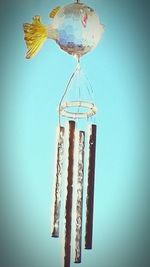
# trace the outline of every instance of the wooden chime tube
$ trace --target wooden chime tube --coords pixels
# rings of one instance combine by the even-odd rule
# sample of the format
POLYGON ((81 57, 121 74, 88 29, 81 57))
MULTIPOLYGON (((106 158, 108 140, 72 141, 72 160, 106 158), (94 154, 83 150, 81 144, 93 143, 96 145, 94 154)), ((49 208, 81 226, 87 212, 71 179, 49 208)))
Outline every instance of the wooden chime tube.
POLYGON ((77 172, 77 177, 74 178, 77 179, 76 186, 76 221, 75 240, 75 263, 80 263, 81 261, 81 251, 82 233, 82 218, 83 200, 83 190, 84 172, 84 152, 85 136, 85 132, 83 131, 79 131, 78 140, 78 153, 77 172))
POLYGON ((74 156, 74 147, 75 129, 75 122, 73 121, 69 121, 69 132, 68 139, 69 137, 68 156, 68 161, 67 180, 67 193, 66 197, 65 216, 65 244, 64 263, 64 267, 70 267, 70 263, 71 245, 71 229, 72 211, 72 205, 73 187, 73 174, 74 156))
POLYGON ((52 237, 59 237, 59 225, 60 215, 61 197, 61 185, 62 177, 63 161, 64 143, 64 127, 60 126, 58 129, 58 138, 56 141, 56 158, 55 175, 56 177, 55 192, 54 209, 53 222, 52 237))
POLYGON ((88 143, 89 149, 88 168, 88 181, 87 188, 86 207, 86 224, 85 243, 85 249, 92 249, 92 242, 93 224, 93 218, 94 200, 94 189, 95 171, 95 161, 96 143, 96 126, 95 124, 91 124, 89 130, 89 134, 88 143))

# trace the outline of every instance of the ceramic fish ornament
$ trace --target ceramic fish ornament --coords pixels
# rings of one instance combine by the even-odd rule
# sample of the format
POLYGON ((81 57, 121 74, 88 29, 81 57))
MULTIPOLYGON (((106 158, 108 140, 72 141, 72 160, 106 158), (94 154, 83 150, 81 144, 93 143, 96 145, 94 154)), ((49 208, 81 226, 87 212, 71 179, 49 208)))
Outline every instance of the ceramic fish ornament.
POLYGON ((52 20, 52 23, 46 27, 42 22, 40 16, 33 17, 32 23, 23 23, 24 33, 24 37, 26 44, 28 50, 26 54, 26 58, 29 59, 36 55, 39 51, 44 43, 47 39, 51 39, 55 41, 59 45, 61 49, 70 54, 79 58, 96 47, 100 39, 103 32, 103 26, 100 22, 98 17, 93 9, 82 3, 75 3, 64 6, 63 8, 58 6, 50 12, 49 16, 52 20))
POLYGON ((52 222, 52 231, 51 236, 57 238, 62 234, 60 230, 64 230, 64 261, 64 267, 70 267, 73 249, 74 249, 74 263, 81 263, 82 257, 83 215, 84 200, 86 200, 85 237, 85 249, 92 249, 93 243, 93 221, 94 199, 95 166, 96 154, 96 137, 97 127, 95 121, 95 117, 97 109, 93 99, 93 90, 90 83, 82 71, 80 65, 80 57, 81 57, 95 48, 101 38, 104 28, 95 12, 92 8, 77 0, 73 3, 65 6, 62 8, 58 6, 51 11, 49 15, 51 22, 47 27, 43 24, 40 16, 34 16, 32 22, 23 24, 24 32, 24 37, 28 51, 25 58, 30 59, 38 53, 44 42, 48 39, 54 40, 62 50, 73 56, 77 59, 77 65, 68 82, 58 106, 58 119, 59 123, 57 129, 56 147, 55 168, 54 176, 55 180, 53 215, 52 222), (62 216, 64 226, 60 228, 62 216), (61 211, 62 202, 64 202, 64 210, 61 211), (83 195, 86 190, 86 196, 83 195))

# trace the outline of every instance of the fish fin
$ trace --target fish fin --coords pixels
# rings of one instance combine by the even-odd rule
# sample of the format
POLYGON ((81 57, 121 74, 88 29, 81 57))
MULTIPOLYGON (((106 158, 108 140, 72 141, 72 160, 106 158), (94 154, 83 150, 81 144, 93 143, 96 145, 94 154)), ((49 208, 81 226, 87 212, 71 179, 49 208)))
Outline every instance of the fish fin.
POLYGON ((62 7, 58 6, 52 10, 49 14, 50 19, 51 18, 54 18, 61 8, 62 7))
POLYGON ((28 50, 26 54, 26 58, 29 59, 36 55, 38 53, 44 42, 47 38, 48 32, 47 34, 47 29, 44 24, 42 24, 40 16, 37 16, 33 17, 33 20, 31 24, 29 23, 25 23, 23 24, 24 34, 24 39, 26 43, 28 50))

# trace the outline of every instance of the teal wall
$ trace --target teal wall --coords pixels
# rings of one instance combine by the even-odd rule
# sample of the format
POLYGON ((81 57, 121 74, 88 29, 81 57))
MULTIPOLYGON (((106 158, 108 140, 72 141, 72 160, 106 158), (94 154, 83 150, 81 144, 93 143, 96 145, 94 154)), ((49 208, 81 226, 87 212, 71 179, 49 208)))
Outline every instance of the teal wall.
MULTIPOLYGON (((82 61, 82 66, 91 81, 99 110, 97 118, 98 130, 96 177, 95 186, 94 231, 93 251, 83 251, 83 259, 81 267, 149 267, 149 212, 148 207, 149 185, 149 145, 148 140, 149 136, 148 113, 150 83, 148 79, 149 71, 149 38, 148 34, 149 22, 149 1, 130 0, 96 0, 92 1, 88 0, 85 2, 96 9, 106 27, 103 38, 97 49, 85 56, 82 61)), ((9 1, 10 0, 1 1, 0 16, 0 66, 0 95, 1 139, 0 143, 1 159, 1 174, 0 181, 1 185, 0 204, 0 240, 1 246, 0 267, 57 267, 62 266, 62 245, 58 240, 50 238, 50 216, 52 200, 54 144, 57 119, 56 108, 62 94, 67 81, 75 66, 74 59, 62 52, 54 42, 47 41, 38 56, 29 61, 24 58, 26 49, 23 39, 22 24, 31 20, 34 15, 41 14, 44 23, 49 24, 48 13, 53 7, 66 4, 70 1, 43 0, 9 1)))

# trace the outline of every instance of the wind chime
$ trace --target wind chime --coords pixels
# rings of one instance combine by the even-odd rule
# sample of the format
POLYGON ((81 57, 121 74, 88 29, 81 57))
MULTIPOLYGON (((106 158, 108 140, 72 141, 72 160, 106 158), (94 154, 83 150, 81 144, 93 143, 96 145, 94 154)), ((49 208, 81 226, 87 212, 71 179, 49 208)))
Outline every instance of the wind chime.
MULTIPOLYGON (((82 231, 83 200, 84 182, 84 173, 87 172, 87 186, 86 209, 86 220, 85 249, 92 249, 93 210, 94 194, 95 157, 96 143, 96 124, 86 120, 92 118, 96 113, 96 107, 94 103, 83 99, 79 90, 86 89, 79 87, 83 78, 81 72, 79 62, 75 71, 71 77, 59 105, 59 125, 57 129, 56 150, 55 173, 55 189, 54 212, 52 237, 59 237, 60 214, 61 200, 61 192, 66 185, 67 190, 65 196, 65 236, 64 240, 65 242, 64 246, 65 250, 64 257, 64 267, 70 267, 71 239, 72 228, 75 228, 74 247, 74 263, 81 263, 82 231), (78 92, 77 97, 74 101, 68 99, 67 91, 70 89, 77 89, 78 92), (73 211, 72 210, 74 205, 74 216, 72 216, 73 211)), ((89 86, 87 91, 91 89, 89 86)), ((91 97, 90 92, 88 97, 91 97)))
POLYGON ((81 57, 96 47, 103 33, 103 26, 100 22, 98 17, 92 8, 79 1, 73 3, 62 7, 57 7, 50 12, 49 16, 52 20, 52 24, 45 26, 41 21, 41 16, 34 16, 32 23, 26 23, 23 25, 26 44, 28 49, 26 56, 28 59, 37 54, 45 40, 48 38, 55 40, 62 50, 75 57, 77 61, 77 65, 75 70, 71 76, 66 87, 58 108, 58 115, 59 124, 57 128, 56 149, 55 171, 54 208, 53 216, 52 237, 58 237, 61 235, 60 226, 61 210, 62 202, 65 201, 64 218, 65 218, 64 241, 64 267, 70 267, 71 257, 71 252, 72 242, 74 245, 74 263, 81 263, 82 234, 83 216, 83 193, 86 192, 86 211, 85 234, 85 249, 92 249, 93 216, 94 200, 95 159, 96 147, 96 133, 97 127, 95 121, 95 117, 97 110, 93 96, 93 91, 88 79, 81 69, 80 62, 81 57), (74 229, 74 241, 72 235, 72 229, 74 229), (66 192, 63 199, 62 192, 66 192), (87 185, 85 189, 85 181, 87 185))

